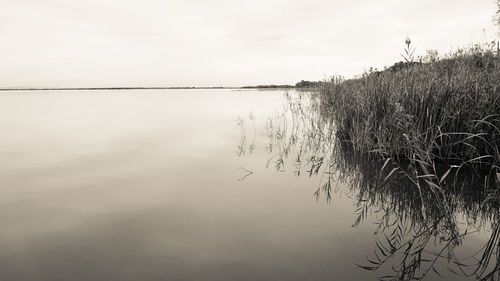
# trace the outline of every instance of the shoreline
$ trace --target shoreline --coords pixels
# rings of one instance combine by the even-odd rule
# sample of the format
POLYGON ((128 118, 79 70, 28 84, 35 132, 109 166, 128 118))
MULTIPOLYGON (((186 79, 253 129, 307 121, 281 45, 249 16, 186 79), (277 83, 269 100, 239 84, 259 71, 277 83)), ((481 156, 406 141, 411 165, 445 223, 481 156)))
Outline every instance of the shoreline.
POLYGON ((15 91, 79 91, 102 90, 164 90, 189 89, 195 90, 198 89, 231 89, 235 90, 256 89, 268 90, 275 89, 306 89, 306 88, 290 86, 292 87, 273 87, 251 86, 245 86, 241 87, 66 87, 58 88, 60 87, 50 88, 0 88, 0 92, 15 91))
POLYGON ((0 91, 79 91, 102 90, 156 90, 177 89, 241 89, 241 87, 64 87, 60 88, 55 88, 0 88, 0 91))

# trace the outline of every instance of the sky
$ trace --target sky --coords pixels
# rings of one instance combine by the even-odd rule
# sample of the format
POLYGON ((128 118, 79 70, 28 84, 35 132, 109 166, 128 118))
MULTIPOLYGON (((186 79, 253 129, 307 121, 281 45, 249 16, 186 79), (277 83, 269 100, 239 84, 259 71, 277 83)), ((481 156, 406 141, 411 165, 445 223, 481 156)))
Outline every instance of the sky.
POLYGON ((496 39, 498 28, 494 24, 493 17, 497 7, 494 0, 353 0, 349 1, 329 0, 243 0, 123 0, 119 1, 101 0, 2 0, 0 12, 0 87, 102 87, 125 86, 237 86, 271 84, 294 84, 301 80, 323 80, 335 75, 350 77, 361 73, 371 67, 382 68, 401 60, 400 56, 407 36, 411 39, 417 55, 423 55, 429 48, 444 53, 463 47, 496 39))

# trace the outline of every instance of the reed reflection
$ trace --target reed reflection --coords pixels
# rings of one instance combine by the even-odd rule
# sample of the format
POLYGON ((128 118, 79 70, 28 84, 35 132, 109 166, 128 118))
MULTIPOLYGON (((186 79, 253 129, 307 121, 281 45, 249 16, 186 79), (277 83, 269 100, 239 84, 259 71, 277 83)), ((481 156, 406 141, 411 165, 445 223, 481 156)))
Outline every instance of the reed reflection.
POLYGON ((333 109, 323 105, 319 94, 286 94, 287 103, 282 110, 268 119, 267 128, 269 158, 266 165, 279 171, 292 170, 295 175, 319 176, 320 181, 314 193, 317 199, 324 196, 329 202, 339 189, 339 183, 348 184, 348 196, 354 201, 357 218, 353 223, 354 228, 369 216, 376 219, 374 253, 367 253, 365 262, 358 264, 361 268, 375 272, 380 280, 421 280, 431 275, 438 276, 454 274, 479 280, 500 280, 500 240, 499 205, 500 191, 497 177, 485 175, 486 172, 465 166, 433 166, 433 172, 427 171, 415 162, 381 157, 374 153, 359 153, 349 141, 341 138, 336 132, 334 123, 330 117, 333 109), (463 250, 468 238, 473 237, 479 233, 487 233, 489 238, 483 246, 472 250, 463 250))
POLYGON ((242 156, 247 153, 252 154, 256 147, 255 143, 256 139, 256 134, 255 115, 251 112, 245 117, 238 116, 236 121, 238 126, 240 130, 240 140, 237 149, 237 155, 242 156), (247 121, 251 122, 250 144, 247 144, 247 131, 250 131, 247 127, 247 121))

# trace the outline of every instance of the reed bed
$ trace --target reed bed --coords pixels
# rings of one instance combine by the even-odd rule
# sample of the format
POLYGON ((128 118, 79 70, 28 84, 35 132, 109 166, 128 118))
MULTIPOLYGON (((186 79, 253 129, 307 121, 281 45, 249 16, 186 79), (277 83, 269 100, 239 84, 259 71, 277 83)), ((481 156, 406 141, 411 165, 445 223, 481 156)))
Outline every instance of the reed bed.
POLYGON ((498 55, 490 49, 482 47, 475 47, 465 50, 460 50, 439 58, 429 57, 420 62, 414 62, 413 59, 398 63, 382 71, 370 71, 354 79, 333 78, 321 88, 321 101, 323 114, 330 116, 335 124, 337 133, 340 139, 350 144, 357 152, 374 154, 393 163, 410 162, 409 169, 396 169, 393 171, 411 177, 420 190, 420 181, 424 180, 433 191, 439 190, 441 182, 450 175, 457 174, 465 166, 472 168, 484 177, 485 186, 498 188, 497 174, 500 170, 500 95, 499 91, 500 79, 500 63, 498 55))
MULTIPOLYGON (((483 177, 477 175, 472 166, 463 167, 453 176, 442 176, 435 186, 440 190, 430 188, 426 181, 434 183, 428 176, 411 174, 413 162, 401 159, 391 161, 391 157, 383 158, 379 152, 358 152, 350 142, 338 137, 335 126, 323 103, 324 95, 312 93, 308 95, 286 95, 288 104, 267 121, 267 134, 269 138, 268 151, 271 155, 268 164, 280 172, 290 169, 297 175, 318 176, 319 180, 315 195, 317 200, 321 194, 330 202, 334 193, 341 193, 355 200, 356 216, 352 226, 356 227, 369 216, 376 217, 375 244, 374 252, 357 265, 364 269, 377 272, 380 280, 424 280, 429 276, 434 277, 453 274, 478 280, 500 280, 500 249, 499 190, 492 188, 484 189, 471 187, 484 187, 483 177), (488 231, 488 241, 471 256, 463 256, 457 250, 464 241, 479 230, 488 231), (339 183, 346 183, 350 189, 339 191, 339 183)), ((436 167, 436 172, 443 175, 443 170, 436 167)))

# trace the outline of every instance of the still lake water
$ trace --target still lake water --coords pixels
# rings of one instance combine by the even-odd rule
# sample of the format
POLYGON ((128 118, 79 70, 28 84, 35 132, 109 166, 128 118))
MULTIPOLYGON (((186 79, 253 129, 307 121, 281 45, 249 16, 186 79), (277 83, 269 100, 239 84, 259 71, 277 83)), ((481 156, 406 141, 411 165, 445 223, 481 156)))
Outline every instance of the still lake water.
MULTIPOLYGON (((278 170, 266 165, 271 153, 266 149, 270 141, 265 129, 270 119, 286 107, 285 91, 229 90, 131 90, 127 91, 68 91, 0 92, 0 280, 320 280, 373 280, 386 273, 366 270, 356 265, 366 263, 365 256, 371 256, 376 247, 374 234, 376 214, 369 215, 355 227, 357 205, 345 183, 338 182, 330 202, 321 196, 317 199, 314 194, 320 180, 319 176, 297 176, 287 166, 278 170)), ((465 256, 479 250, 488 240, 491 231, 486 227, 464 241, 459 251, 465 256)), ((466 280, 471 279, 444 272, 444 279, 431 272, 425 280, 466 280)))

